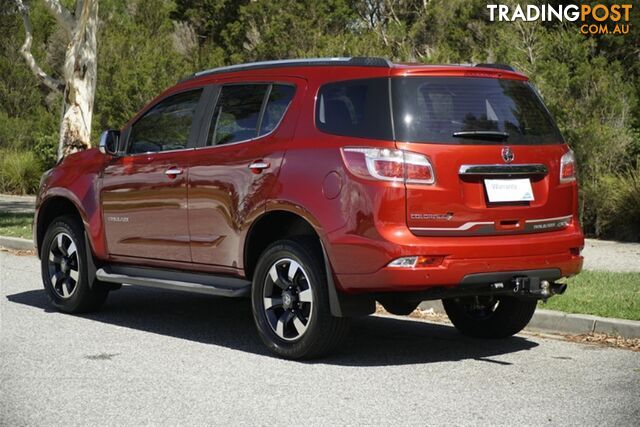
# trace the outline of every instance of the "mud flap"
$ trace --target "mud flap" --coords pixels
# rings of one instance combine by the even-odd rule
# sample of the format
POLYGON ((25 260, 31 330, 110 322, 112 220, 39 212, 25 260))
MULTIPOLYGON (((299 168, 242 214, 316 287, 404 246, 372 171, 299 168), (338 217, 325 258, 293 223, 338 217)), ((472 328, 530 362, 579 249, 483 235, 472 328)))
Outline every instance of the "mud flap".
POLYGON ((122 287, 122 284, 116 284, 100 282, 97 280, 96 273, 97 270, 91 247, 86 231, 84 233, 84 239, 86 258, 85 262, 87 266, 87 277, 90 289, 92 289, 96 286, 101 286, 106 287, 110 290, 116 290, 122 287))
POLYGON ((323 244, 321 243, 327 281, 328 294, 331 314, 336 317, 348 317, 365 316, 375 312, 375 300, 371 297, 367 295, 348 295, 339 292, 336 288, 333 278, 333 274, 327 254, 323 244))
POLYGON ((91 247, 86 231, 82 234, 84 234, 84 241, 86 258, 85 261, 87 268, 87 277, 89 284, 89 288, 92 290, 96 281, 96 268, 93 256, 91 247))

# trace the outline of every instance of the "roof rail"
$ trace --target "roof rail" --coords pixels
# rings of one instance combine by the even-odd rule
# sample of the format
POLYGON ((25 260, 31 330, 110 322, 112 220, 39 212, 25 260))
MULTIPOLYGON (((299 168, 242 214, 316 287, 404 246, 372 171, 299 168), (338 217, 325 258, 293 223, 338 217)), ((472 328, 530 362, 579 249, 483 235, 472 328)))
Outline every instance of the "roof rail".
POLYGON ((491 68, 509 71, 517 71, 511 66, 506 64, 488 63, 479 63, 481 64, 476 64, 475 67, 491 68))
POLYGON ((331 58, 310 58, 296 59, 276 60, 256 62, 225 66, 197 72, 192 75, 185 78, 182 81, 201 76, 227 72, 286 67, 324 66, 352 66, 375 67, 381 67, 390 68, 393 64, 385 58, 375 57, 333 57, 331 58))

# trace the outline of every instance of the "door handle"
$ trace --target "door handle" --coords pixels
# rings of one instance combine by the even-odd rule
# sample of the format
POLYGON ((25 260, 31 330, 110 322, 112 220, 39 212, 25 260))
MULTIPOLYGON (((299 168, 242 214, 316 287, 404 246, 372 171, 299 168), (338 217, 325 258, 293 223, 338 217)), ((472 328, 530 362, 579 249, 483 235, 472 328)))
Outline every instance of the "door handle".
POLYGON ((262 172, 262 170, 266 169, 270 167, 270 163, 261 160, 253 162, 249 166, 249 167, 254 173, 258 174, 262 172))
POLYGON ((170 168, 165 171, 165 175, 172 176, 179 175, 183 173, 183 170, 179 168, 170 168))

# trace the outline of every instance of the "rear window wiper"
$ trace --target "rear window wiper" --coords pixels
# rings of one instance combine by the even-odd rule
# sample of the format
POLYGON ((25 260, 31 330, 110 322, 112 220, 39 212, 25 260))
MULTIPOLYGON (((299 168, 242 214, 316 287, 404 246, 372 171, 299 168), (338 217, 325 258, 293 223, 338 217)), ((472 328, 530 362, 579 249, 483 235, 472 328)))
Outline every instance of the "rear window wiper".
POLYGON ((453 137, 466 138, 480 139, 493 140, 506 140, 509 136, 508 132, 494 131, 477 130, 475 131, 461 131, 453 133, 453 137))

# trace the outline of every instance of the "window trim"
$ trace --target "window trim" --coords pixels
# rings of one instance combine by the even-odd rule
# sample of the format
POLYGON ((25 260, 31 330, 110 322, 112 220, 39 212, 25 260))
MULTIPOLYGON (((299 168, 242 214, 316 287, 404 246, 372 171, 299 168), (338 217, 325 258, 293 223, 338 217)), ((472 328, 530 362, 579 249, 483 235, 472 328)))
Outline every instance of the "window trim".
POLYGON ((230 146, 247 143, 270 136, 278 130, 295 98, 298 93, 298 86, 295 82, 281 81, 246 81, 241 82, 234 82, 215 85, 217 92, 215 95, 215 100, 207 110, 206 127, 203 121, 203 129, 199 143, 196 145, 195 150, 199 150, 225 147, 230 146), (206 145, 209 131, 215 110, 217 106, 224 87, 231 86, 245 86, 247 85, 264 85, 268 86, 262 103, 255 137, 243 140, 225 144, 206 145), (259 135, 264 113, 268 104, 268 99, 274 85, 290 86, 294 88, 294 94, 278 122, 271 131, 263 135, 259 135))
POLYGON ((123 132, 126 132, 126 140, 123 148, 121 152, 121 157, 131 157, 156 155, 166 153, 171 153, 194 150, 198 142, 199 130, 201 125, 203 112, 206 110, 206 100, 211 91, 210 86, 200 86, 196 87, 192 87, 173 92, 163 97, 153 104, 148 104, 137 119, 133 123, 129 124, 123 132), (195 91, 201 91, 200 96, 193 117, 186 146, 184 148, 161 151, 151 151, 139 153, 128 153, 131 142, 131 131, 134 126, 147 115, 148 112, 164 101, 174 96, 195 91))

